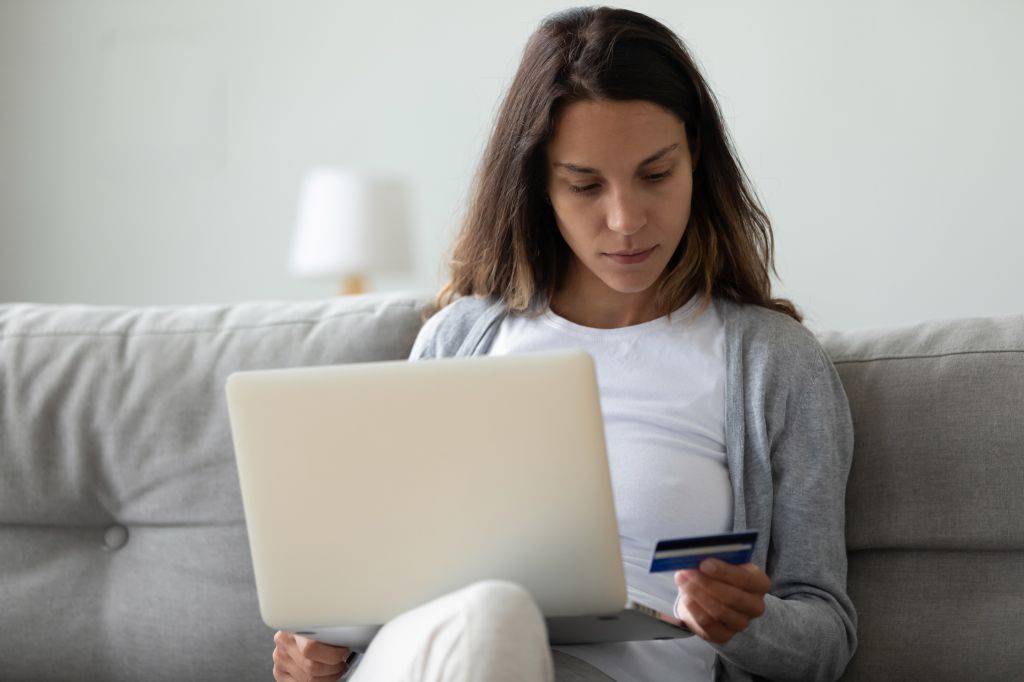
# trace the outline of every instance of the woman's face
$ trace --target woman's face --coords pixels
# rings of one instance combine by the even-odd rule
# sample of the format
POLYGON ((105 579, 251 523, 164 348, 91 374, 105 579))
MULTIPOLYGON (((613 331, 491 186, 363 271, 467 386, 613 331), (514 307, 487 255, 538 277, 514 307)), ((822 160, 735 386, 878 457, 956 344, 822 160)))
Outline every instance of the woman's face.
POLYGON ((649 101, 580 101, 565 108, 558 116, 553 137, 547 147, 548 175, 547 188, 560 232, 574 254, 566 284, 585 300, 636 301, 636 294, 653 295, 653 286, 665 272, 668 261, 680 242, 690 216, 693 169, 684 125, 673 113, 649 101))

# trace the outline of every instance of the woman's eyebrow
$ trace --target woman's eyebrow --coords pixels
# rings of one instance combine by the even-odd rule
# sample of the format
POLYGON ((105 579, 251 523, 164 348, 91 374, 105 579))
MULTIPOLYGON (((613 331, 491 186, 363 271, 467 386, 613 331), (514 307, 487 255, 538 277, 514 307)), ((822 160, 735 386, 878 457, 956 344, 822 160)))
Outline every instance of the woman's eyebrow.
MULTIPOLYGON (((596 168, 580 166, 572 163, 554 162, 553 166, 564 168, 574 173, 596 175, 601 173, 596 168)), ((662 148, 643 160, 638 164, 638 168, 657 161, 665 155, 679 147, 680 143, 677 142, 662 148)))

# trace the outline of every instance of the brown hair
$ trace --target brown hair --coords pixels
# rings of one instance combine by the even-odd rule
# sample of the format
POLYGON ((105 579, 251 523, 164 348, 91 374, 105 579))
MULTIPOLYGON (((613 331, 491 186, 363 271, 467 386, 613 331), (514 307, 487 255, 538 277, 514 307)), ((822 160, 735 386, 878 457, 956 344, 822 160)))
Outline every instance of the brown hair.
POLYGON ((512 311, 536 312, 548 306, 567 268, 571 252, 557 228, 552 206, 545 201, 547 177, 546 147, 553 134, 557 114, 571 103, 587 100, 647 100, 671 111, 684 123, 695 166, 690 220, 656 293, 656 305, 666 314, 699 294, 704 309, 714 295, 783 312, 801 322, 802 316, 789 300, 771 298, 774 242, 770 222, 733 150, 715 98, 681 40, 671 30, 650 17, 629 10, 585 7, 566 10, 547 17, 529 40, 517 72, 503 102, 474 183, 468 211, 453 250, 450 280, 437 297, 438 308, 466 295, 498 297, 512 311))

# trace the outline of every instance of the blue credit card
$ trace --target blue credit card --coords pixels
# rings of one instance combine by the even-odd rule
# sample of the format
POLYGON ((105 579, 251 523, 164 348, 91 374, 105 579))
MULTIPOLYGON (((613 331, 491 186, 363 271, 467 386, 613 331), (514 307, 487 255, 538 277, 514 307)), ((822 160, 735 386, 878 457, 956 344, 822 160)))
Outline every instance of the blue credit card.
POLYGON ((731 533, 662 540, 657 543, 649 570, 653 573, 698 568, 700 563, 707 558, 714 558, 732 564, 744 564, 750 561, 757 538, 757 531, 744 531, 731 533))

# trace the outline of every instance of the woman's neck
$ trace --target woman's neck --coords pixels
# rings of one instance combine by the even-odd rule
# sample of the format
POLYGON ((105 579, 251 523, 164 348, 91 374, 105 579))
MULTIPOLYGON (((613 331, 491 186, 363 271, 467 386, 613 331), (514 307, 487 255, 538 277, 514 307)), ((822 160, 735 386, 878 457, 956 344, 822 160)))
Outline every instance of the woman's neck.
POLYGON ((655 296, 656 286, 639 293, 623 293, 612 290, 601 283, 599 287, 582 287, 580 282, 570 280, 553 295, 550 305, 552 311, 561 317, 581 326, 602 329, 620 328, 644 323, 656 319, 663 314, 655 305, 655 296))

